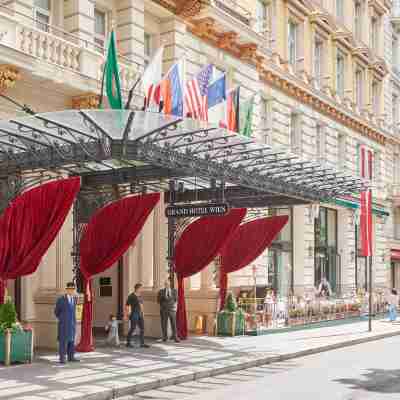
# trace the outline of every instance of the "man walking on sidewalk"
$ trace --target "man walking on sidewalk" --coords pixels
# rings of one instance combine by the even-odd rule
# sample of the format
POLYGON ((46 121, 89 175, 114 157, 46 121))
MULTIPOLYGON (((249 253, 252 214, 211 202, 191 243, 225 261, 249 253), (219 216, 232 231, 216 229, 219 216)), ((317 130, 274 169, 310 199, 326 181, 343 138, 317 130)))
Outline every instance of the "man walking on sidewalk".
POLYGON ((159 291, 158 295, 157 300, 160 306, 161 325, 163 341, 166 342, 168 339, 168 322, 169 320, 172 332, 172 338, 175 342, 180 342, 177 336, 176 321, 177 299, 177 294, 176 289, 171 289, 169 280, 165 280, 164 288, 159 291))
POLYGON ((134 292, 129 295, 126 302, 126 318, 130 317, 129 318, 130 322, 130 328, 127 337, 127 347, 133 347, 131 343, 133 333, 137 327, 139 327, 140 333, 140 346, 144 348, 148 348, 150 346, 144 343, 144 321, 143 304, 143 300, 141 296, 142 287, 142 283, 137 283, 134 288, 134 292))

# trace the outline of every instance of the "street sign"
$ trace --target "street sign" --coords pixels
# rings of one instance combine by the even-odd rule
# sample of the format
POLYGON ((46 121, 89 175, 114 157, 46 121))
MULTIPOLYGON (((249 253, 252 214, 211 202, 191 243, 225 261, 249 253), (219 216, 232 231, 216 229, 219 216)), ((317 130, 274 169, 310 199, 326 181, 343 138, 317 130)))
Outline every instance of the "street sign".
POLYGON ((215 216, 222 216, 228 213, 229 209, 228 204, 224 203, 216 204, 205 203, 201 204, 197 204, 170 206, 166 207, 165 213, 166 217, 173 217, 177 218, 184 217, 215 216))

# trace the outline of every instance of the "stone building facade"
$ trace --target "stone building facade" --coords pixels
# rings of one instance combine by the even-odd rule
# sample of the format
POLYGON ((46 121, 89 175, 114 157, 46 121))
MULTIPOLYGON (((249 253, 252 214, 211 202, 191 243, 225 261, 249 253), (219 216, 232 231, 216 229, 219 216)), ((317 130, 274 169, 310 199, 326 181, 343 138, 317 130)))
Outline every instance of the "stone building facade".
MULTIPOLYGON (((400 250, 399 220, 400 144, 398 129, 400 114, 400 76, 397 69, 400 23, 400 5, 398 1, 382 0, 112 0, 7 0, 0 7, 0 91, 40 112, 77 108, 93 108, 98 107, 105 43, 112 26, 116 29, 124 96, 142 72, 157 48, 164 44, 164 71, 177 61, 185 58, 187 79, 197 73, 205 64, 212 63, 216 66, 215 74, 226 73, 229 87, 241 86, 241 101, 255 95, 254 136, 262 142, 338 168, 353 175, 361 175, 360 153, 365 147, 374 155, 371 167, 374 202, 374 236, 373 279, 376 287, 400 286, 400 264, 396 264, 396 249, 400 250)), ((364 287, 366 280, 366 260, 359 256, 356 241, 356 199, 346 198, 327 204, 265 210, 265 214, 290 214, 290 222, 268 251, 250 266, 230 277, 231 287, 254 286, 254 274, 258 285, 273 287, 283 297, 291 292, 300 295, 313 290, 323 276, 327 276, 335 292, 344 292, 364 287)), ((139 238, 123 258, 124 281, 117 288, 118 268, 113 268, 95 279, 94 286, 98 295, 102 286, 112 286, 111 295, 96 297, 95 325, 102 328, 109 313, 116 312, 120 290, 124 298, 138 280, 144 283, 149 335, 159 335, 159 317, 154 295, 167 275, 166 250, 167 229, 163 208, 161 203, 148 220, 139 238)), ((17 289, 22 319, 35 325, 39 345, 55 344, 55 326, 52 311, 55 298, 72 275, 72 214, 36 273, 9 287, 11 295, 17 289)), ((217 294, 214 279, 214 264, 186 282, 189 320, 192 329, 197 315, 207 315, 207 330, 212 333, 217 294)), ((0 118, 22 115, 13 105, 0 99, 0 118)), ((138 92, 134 99, 137 106, 143 105, 143 94, 138 92)))

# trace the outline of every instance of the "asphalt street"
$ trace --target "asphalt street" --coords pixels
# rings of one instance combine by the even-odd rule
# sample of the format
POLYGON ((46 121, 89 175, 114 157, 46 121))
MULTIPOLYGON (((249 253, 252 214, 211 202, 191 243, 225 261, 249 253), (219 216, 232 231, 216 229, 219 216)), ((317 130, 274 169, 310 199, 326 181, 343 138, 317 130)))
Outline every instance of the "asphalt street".
POLYGON ((164 400, 169 399, 182 400, 295 400, 377 400, 400 399, 400 336, 387 339, 287 361, 204 379, 196 382, 190 382, 142 393, 125 399, 158 400, 164 400))

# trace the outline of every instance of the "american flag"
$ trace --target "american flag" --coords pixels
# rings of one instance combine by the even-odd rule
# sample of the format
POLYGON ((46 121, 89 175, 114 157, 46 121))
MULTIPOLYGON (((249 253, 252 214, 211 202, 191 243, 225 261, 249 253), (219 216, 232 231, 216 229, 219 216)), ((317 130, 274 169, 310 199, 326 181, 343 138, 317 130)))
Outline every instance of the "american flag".
POLYGON ((186 111, 192 118, 201 120, 208 121, 208 109, 207 98, 209 83, 211 79, 213 71, 213 65, 211 64, 201 70, 199 74, 191 80, 187 82, 186 86, 185 95, 185 103, 186 111))

